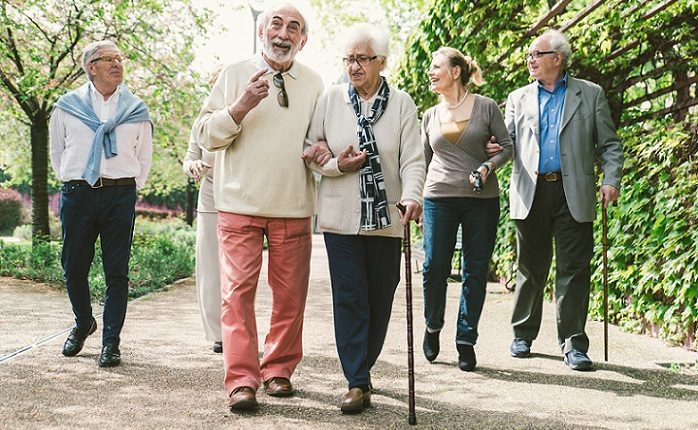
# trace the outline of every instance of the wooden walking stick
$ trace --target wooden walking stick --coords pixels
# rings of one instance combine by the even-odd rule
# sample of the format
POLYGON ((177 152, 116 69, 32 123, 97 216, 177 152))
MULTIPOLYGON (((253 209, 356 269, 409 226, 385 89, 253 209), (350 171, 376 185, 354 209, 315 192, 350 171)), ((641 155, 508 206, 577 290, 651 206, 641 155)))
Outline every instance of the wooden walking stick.
MULTIPOLYGON (((416 425, 415 399, 414 376, 414 359, 413 336, 412 290, 411 263, 411 250, 410 227, 409 221, 404 226, 403 233, 404 243, 403 243, 405 262, 406 307, 407 331, 408 361, 408 423, 411 425, 416 425)), ((397 203, 397 207, 404 216, 406 209, 404 205, 397 203)))
POLYGON ((603 273, 603 295, 604 317, 604 357, 606 362, 608 362, 608 292, 607 247, 607 209, 602 201, 602 247, 603 251, 602 255, 603 273))

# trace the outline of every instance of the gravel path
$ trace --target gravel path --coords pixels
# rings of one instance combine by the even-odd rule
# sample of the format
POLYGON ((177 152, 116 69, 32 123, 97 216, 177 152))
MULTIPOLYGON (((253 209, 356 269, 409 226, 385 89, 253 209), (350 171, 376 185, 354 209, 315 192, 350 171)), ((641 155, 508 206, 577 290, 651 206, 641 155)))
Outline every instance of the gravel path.
MULTIPOLYGON (((291 399, 274 399, 258 391, 261 406, 255 414, 232 415, 225 406, 221 355, 211 353, 209 341, 204 341, 197 310, 194 281, 188 278, 163 291, 130 303, 122 339, 122 367, 102 370, 95 365, 100 345, 98 333, 89 338, 83 351, 75 358, 64 358, 59 351, 72 323, 66 294, 46 286, 0 277, 0 429, 66 428, 137 429, 181 428, 368 429, 414 428, 407 425, 407 389, 404 288, 399 288, 385 349, 371 376, 377 393, 372 397, 374 407, 359 415, 342 416, 336 405, 345 387, 334 343, 327 263, 321 237, 316 235, 304 337, 305 356, 292 380, 299 393, 291 399), (22 348, 26 351, 7 358, 22 348)), ((529 359, 513 359, 508 352, 511 336, 508 323, 513 295, 497 284, 490 284, 481 326, 477 372, 465 373, 458 370, 454 338, 459 289, 455 283, 449 290, 447 324, 442 335, 442 351, 435 364, 429 364, 420 353, 423 325, 420 274, 414 274, 417 429, 569 429, 592 428, 633 429, 698 429, 698 375, 690 371, 671 371, 682 365, 695 365, 698 353, 666 346, 657 339, 622 332, 610 326, 610 362, 602 362, 603 325, 594 321, 587 324, 592 344, 590 355, 596 362, 596 371, 584 373, 571 371, 564 365, 556 345, 552 305, 546 304, 542 332, 529 359)), ((265 279, 261 281, 257 299, 259 336, 266 335, 271 302, 265 279)))

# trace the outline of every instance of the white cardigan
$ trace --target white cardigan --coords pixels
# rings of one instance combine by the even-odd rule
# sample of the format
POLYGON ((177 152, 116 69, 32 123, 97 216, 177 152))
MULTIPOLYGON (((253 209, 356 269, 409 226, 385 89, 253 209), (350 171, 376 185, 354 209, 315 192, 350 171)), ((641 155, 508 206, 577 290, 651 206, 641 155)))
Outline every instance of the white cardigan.
POLYGON ((337 155, 350 144, 358 148, 357 119, 348 96, 348 84, 341 84, 328 89, 318 100, 308 135, 306 146, 319 140, 326 140, 334 156, 323 168, 311 162, 311 168, 322 175, 318 193, 318 228, 323 232, 351 235, 368 235, 401 237, 403 230, 395 203, 407 198, 422 203, 422 194, 425 176, 425 161, 420 138, 415 104, 408 94, 391 86, 387 107, 373 128, 381 161, 391 218, 391 226, 385 229, 370 231, 360 231, 360 206, 359 171, 341 172, 337 167, 337 155))

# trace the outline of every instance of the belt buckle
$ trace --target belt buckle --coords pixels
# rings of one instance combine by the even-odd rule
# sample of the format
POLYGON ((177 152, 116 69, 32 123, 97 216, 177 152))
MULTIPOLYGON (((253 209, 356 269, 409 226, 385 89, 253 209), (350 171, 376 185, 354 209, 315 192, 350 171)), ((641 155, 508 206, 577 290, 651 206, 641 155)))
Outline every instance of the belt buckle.
POLYGON ((100 177, 99 176, 98 181, 95 185, 89 185, 94 189, 98 189, 104 187, 102 177, 100 177), (98 183, 99 185, 96 184, 98 183))
POLYGON ((543 175, 544 180, 547 182, 553 182, 557 181, 558 177, 556 172, 548 172, 543 175))

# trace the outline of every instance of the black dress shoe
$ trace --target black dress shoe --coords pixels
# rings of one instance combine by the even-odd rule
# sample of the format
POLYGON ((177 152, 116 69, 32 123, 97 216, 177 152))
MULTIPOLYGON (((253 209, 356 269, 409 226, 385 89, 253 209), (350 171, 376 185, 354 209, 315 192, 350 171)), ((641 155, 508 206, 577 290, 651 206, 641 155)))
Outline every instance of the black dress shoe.
POLYGON ((432 333, 425 329, 423 344, 423 352, 426 358, 429 362, 433 362, 437 357, 440 351, 440 347, 439 340, 440 331, 434 332, 432 333))
POLYGON ((533 342, 528 340, 518 338, 514 338, 512 342, 510 350, 513 357, 520 358, 525 358, 530 356, 530 349, 533 342))
POLYGON ((110 343, 103 346, 100 354, 98 363, 99 367, 114 367, 119 365, 121 361, 120 356, 120 352, 118 346, 110 343))
POLYGON ((93 317, 89 328, 85 331, 78 330, 77 326, 73 328, 65 342, 62 350, 62 354, 67 357, 72 357, 78 354, 82 350, 85 341, 87 337, 95 332, 97 328, 96 320, 93 317))
POLYGON ((212 347, 214 353, 222 353, 223 351, 223 349, 222 342, 218 341, 216 342, 214 342, 213 347, 213 349, 212 347))
POLYGON ((582 352, 578 350, 571 350, 565 354, 564 358, 564 362, 573 370, 583 371, 587 371, 592 370, 592 362, 586 353, 582 352))
POLYGON ((476 364, 476 356, 473 345, 460 344, 456 344, 457 348, 459 354, 458 363, 459 368, 463 371, 474 371, 476 364))

